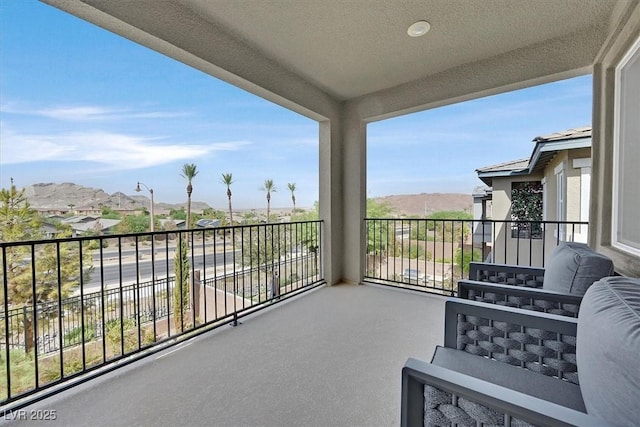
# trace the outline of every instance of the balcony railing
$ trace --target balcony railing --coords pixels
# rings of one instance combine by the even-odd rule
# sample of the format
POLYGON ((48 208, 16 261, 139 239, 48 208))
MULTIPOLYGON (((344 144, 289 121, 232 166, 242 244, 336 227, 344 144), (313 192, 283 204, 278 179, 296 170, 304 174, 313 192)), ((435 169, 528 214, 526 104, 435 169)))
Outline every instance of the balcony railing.
POLYGON ((0 405, 31 396, 39 391, 60 385, 85 373, 108 370, 193 335, 224 324, 237 324, 239 318, 322 283, 322 221, 298 222, 107 236, 101 236, 22 242, 1 243, 0 370, 0 405))
POLYGON ((486 261, 516 265, 544 266, 548 257, 560 241, 586 241, 588 230, 588 222, 547 221, 450 220, 445 219, 365 219, 366 237, 366 269, 364 275, 366 281, 397 286, 416 288, 454 296, 457 280, 468 276, 470 261, 486 261))

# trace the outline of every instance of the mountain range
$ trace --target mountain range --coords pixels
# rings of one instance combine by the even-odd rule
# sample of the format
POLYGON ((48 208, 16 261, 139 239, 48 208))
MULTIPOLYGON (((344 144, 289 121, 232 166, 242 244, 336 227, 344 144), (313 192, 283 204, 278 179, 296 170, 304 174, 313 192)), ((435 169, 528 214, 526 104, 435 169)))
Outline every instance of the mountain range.
MULTIPOLYGON (((101 189, 93 188, 71 183, 38 183, 25 188, 25 195, 33 208, 39 209, 64 210, 72 206, 77 209, 84 208, 94 208, 107 207, 113 209, 140 209, 144 207, 149 208, 150 199, 143 195, 128 195, 121 192, 110 194, 101 189)), ((154 206, 158 209, 180 209, 185 204, 170 204, 155 201, 154 206)), ((211 206, 204 202, 192 201, 192 210, 201 211, 211 206)))
MULTIPOLYGON (((37 209, 60 210, 68 209, 71 205, 77 209, 108 207, 112 209, 140 209, 149 206, 149 198, 143 195, 128 195, 121 192, 110 194, 101 189, 93 188, 71 183, 38 183, 25 188, 25 195, 32 207, 37 209)), ((376 201, 388 203, 400 215, 427 215, 437 211, 449 210, 466 211, 471 212, 473 201, 471 194, 451 193, 423 193, 407 195, 392 195, 374 198, 376 201)), ((155 201, 156 209, 162 210, 179 209, 185 204, 172 204, 155 201)), ((192 201, 192 210, 198 212, 210 207, 206 202, 192 201)))

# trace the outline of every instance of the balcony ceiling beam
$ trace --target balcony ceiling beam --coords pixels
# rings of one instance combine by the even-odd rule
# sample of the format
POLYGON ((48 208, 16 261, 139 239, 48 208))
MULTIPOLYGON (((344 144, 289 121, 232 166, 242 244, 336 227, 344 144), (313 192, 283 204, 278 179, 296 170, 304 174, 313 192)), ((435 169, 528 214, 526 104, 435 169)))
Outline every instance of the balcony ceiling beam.
POLYGON ((369 121, 587 73, 606 39, 615 14, 625 2, 613 0, 543 1, 514 0, 471 3, 436 0, 413 2, 383 2, 326 0, 322 2, 305 0, 295 2, 172 0, 103 1, 99 0, 42 0, 52 5, 260 96, 317 120, 334 116, 338 103, 350 100, 359 104, 361 117, 369 121), (419 19, 429 19, 432 31, 417 39, 406 36, 407 26, 419 19))

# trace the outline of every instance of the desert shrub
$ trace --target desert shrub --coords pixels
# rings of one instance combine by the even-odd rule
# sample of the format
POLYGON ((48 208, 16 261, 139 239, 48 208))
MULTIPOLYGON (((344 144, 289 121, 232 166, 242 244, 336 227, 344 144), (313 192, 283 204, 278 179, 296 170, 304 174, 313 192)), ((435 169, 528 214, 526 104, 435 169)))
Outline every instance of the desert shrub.
MULTIPOLYGON (((83 327, 79 326, 72 329, 64 335, 64 346, 66 347, 71 345, 78 344, 82 343, 82 328, 83 327)), ((84 332, 84 341, 87 342, 91 341, 96 338, 97 334, 96 325, 85 325, 84 332)))

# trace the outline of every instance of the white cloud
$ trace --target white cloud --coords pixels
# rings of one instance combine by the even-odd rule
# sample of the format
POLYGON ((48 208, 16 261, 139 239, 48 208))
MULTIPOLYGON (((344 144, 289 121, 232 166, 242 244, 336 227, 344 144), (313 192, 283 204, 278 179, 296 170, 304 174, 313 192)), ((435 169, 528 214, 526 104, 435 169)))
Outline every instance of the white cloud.
POLYGON ((128 108, 115 108, 92 105, 60 106, 56 106, 45 108, 32 108, 19 103, 3 103, 0 109, 3 113, 19 114, 19 115, 43 117, 61 121, 83 122, 90 121, 138 120, 141 119, 163 119, 189 116, 189 113, 177 111, 141 111, 128 108))
POLYGON ((112 116, 116 111, 100 107, 90 106, 79 106, 77 107, 60 107, 48 109, 31 111, 31 114, 47 117, 59 120, 72 121, 80 121, 102 119, 112 116))
POLYGON ((131 135, 98 131, 54 135, 20 134, 5 129, 2 133, 1 159, 3 164, 29 163, 43 161, 88 161, 104 164, 116 170, 135 169, 170 163, 179 160, 186 160, 210 155, 217 151, 239 150, 252 143, 245 141, 232 141, 201 145, 168 143, 160 143, 158 138, 148 138, 131 135))

